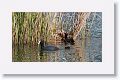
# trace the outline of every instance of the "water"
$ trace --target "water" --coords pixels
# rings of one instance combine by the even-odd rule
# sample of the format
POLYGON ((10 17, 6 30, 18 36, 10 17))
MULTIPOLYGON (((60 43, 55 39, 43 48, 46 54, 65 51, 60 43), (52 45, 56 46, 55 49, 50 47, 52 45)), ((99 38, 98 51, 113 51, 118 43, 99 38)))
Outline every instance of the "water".
POLYGON ((64 46, 66 46, 62 43, 57 44, 56 46, 60 48, 60 50, 56 51, 40 51, 37 45, 35 46, 31 46, 28 44, 29 45, 20 46, 22 45, 18 46, 16 45, 15 47, 13 44, 12 53, 12 61, 15 62, 102 62, 102 39, 100 38, 87 38, 85 39, 77 40, 75 41, 75 45, 70 45, 70 49, 64 49, 64 46))

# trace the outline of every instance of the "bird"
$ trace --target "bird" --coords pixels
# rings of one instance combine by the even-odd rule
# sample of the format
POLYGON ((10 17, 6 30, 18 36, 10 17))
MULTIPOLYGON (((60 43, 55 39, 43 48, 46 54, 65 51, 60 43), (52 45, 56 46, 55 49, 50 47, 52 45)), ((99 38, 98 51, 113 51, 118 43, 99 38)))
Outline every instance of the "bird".
POLYGON ((51 51, 55 51, 59 50, 59 48, 52 45, 50 45, 44 46, 44 41, 42 40, 38 42, 38 47, 39 45, 40 50, 51 51))
POLYGON ((65 49, 70 49, 70 47, 68 46, 66 46, 65 49))

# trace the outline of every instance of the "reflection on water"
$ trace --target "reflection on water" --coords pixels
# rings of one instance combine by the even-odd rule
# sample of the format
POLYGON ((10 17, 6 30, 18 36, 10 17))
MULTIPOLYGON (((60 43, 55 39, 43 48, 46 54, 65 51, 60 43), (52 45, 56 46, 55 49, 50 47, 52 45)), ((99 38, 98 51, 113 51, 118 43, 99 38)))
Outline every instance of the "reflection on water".
POLYGON ((100 38, 85 38, 87 39, 83 39, 75 41, 75 45, 71 45, 70 48, 71 49, 64 49, 64 44, 62 43, 57 44, 56 46, 60 48, 60 50, 56 51, 40 51, 38 46, 36 45, 37 46, 23 45, 25 46, 21 45, 20 46, 18 45, 13 45, 12 52, 12 58, 13 62, 102 62, 102 39, 100 38))

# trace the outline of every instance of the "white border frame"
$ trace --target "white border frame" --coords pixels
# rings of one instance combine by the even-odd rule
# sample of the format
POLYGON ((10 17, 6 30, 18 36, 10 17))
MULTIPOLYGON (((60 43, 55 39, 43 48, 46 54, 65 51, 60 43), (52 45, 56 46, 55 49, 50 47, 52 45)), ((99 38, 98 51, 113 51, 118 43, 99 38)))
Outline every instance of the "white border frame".
POLYGON ((64 0, 22 0, 4 0, 3 3, 0 3, 1 7, 0 12, 0 36, 3 36, 1 40, 0 38, 0 50, 1 48, 0 57, 0 65, 1 65, 0 69, 0 73, 7 74, 114 74, 114 5, 112 0, 107 1, 107 0, 64 0), (12 12, 22 12, 20 11, 25 12, 102 12, 102 62, 12 62, 12 12))

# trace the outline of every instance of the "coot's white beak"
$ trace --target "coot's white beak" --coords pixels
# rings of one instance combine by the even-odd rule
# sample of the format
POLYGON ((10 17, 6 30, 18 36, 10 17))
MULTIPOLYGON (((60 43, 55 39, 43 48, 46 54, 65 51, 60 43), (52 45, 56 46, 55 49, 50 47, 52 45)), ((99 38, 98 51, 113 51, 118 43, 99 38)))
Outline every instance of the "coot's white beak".
POLYGON ((38 43, 39 45, 41 41, 39 41, 38 43))

